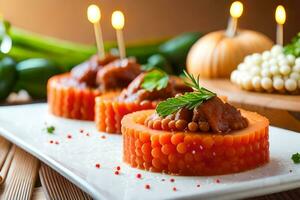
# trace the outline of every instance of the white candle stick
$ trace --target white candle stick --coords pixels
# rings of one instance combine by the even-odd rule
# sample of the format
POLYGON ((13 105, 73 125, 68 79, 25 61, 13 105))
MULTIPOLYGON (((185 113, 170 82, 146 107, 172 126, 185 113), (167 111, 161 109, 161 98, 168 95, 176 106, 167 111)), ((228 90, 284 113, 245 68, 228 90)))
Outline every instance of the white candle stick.
POLYGON ((242 15, 243 11, 243 4, 241 2, 237 1, 236 1, 234 2, 233 2, 230 8, 230 14, 231 16, 229 20, 228 26, 226 31, 226 35, 230 37, 232 37, 236 34, 238 25, 238 18, 242 15))
POLYGON ((104 46, 103 41, 102 32, 100 24, 101 14, 100 9, 95 5, 90 5, 87 11, 88 19, 92 24, 93 22, 94 28, 95 38, 96 40, 97 48, 99 59, 103 59, 105 56, 104 46))
POLYGON ((119 51, 120 57, 120 59, 124 59, 126 56, 125 44, 124 42, 123 29, 125 22, 124 16, 122 12, 120 11, 114 11, 112 15, 111 22, 112 20, 112 25, 116 30, 117 39, 119 51))
POLYGON ((280 6, 277 6, 275 13, 275 18, 277 23, 276 34, 276 43, 280 45, 283 45, 283 24, 285 23, 286 19, 286 14, 285 10, 283 6, 279 5, 280 6))

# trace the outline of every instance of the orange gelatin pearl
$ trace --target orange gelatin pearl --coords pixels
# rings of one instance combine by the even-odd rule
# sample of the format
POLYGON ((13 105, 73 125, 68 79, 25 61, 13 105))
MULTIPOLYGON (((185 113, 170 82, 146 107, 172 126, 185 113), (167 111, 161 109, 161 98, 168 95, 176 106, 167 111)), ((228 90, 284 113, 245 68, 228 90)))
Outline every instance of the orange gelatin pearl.
POLYGON ((153 124, 153 128, 157 130, 160 130, 161 128, 161 121, 159 120, 155 120, 153 124))
POLYGON ((180 143, 176 146, 178 147, 176 148, 178 152, 182 154, 186 153, 187 149, 186 144, 184 143, 180 143))
POLYGON ((143 133, 142 132, 139 136, 140 141, 143 143, 150 142, 150 135, 143 133))
POLYGON ((212 137, 207 137, 205 138, 204 138, 202 142, 203 142, 203 144, 204 148, 209 149, 214 145, 214 139, 213 141, 212 137))
POLYGON ((171 120, 168 124, 170 130, 176 130, 175 121, 176 120, 171 120))
POLYGON ((162 165, 159 159, 158 158, 154 158, 152 161, 152 164, 155 168, 160 169, 161 169, 162 165))
POLYGON ((161 154, 161 151, 159 147, 156 147, 152 149, 151 154, 154 158, 159 158, 161 154))
POLYGON ((162 129, 165 130, 169 130, 169 125, 168 125, 171 120, 166 118, 162 120, 162 124, 160 125, 162 125, 162 129))
POLYGON ((148 125, 149 128, 153 128, 153 122, 154 124, 153 120, 149 120, 147 125, 148 125))
POLYGON ((184 120, 177 120, 175 123, 175 127, 179 130, 184 130, 187 126, 187 122, 184 120))
POLYGON ((171 134, 167 133, 165 134, 163 134, 159 136, 159 143, 162 145, 172 143, 170 142, 171 138, 171 134))
POLYGON ((143 154, 150 154, 151 152, 151 144, 149 143, 144 143, 142 146, 141 151, 142 149, 143 154))
POLYGON ((174 152, 175 148, 174 145, 170 144, 166 144, 162 146, 164 147, 161 148, 162 153, 166 155, 168 155, 174 152))
POLYGON ((195 122, 190 122, 188 125, 188 129, 193 132, 197 131, 198 129, 198 124, 195 122))
POLYGON ((176 145, 184 141, 184 134, 180 133, 178 133, 173 135, 172 135, 171 139, 171 143, 175 145, 176 145))
POLYGON ((151 141, 151 145, 154 149, 154 147, 159 147, 160 146, 159 139, 159 135, 152 135, 150 139, 151 141))
POLYGON ((189 144, 193 143, 193 137, 190 135, 186 135, 184 138, 184 142, 185 144, 189 144))
POLYGON ((215 145, 218 146, 222 145, 224 137, 220 135, 219 135, 215 137, 214 136, 215 145))

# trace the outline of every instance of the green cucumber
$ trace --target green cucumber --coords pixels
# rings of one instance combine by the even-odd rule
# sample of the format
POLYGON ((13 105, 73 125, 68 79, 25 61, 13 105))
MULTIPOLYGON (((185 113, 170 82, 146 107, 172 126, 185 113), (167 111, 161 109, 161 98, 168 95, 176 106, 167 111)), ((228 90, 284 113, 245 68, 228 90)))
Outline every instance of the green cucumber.
POLYGON ((42 99, 46 98, 47 94, 47 87, 45 83, 31 82, 27 82, 18 80, 15 86, 14 90, 17 91, 21 90, 25 90, 29 93, 32 98, 38 99, 42 99))
POLYGON ((170 64, 166 58, 163 55, 159 54, 154 54, 148 58, 148 60, 147 64, 143 65, 143 69, 148 71, 149 70, 153 70, 151 69, 157 68, 162 70, 169 74, 172 74, 173 72, 172 68, 170 64))
POLYGON ((188 52, 191 47, 203 34, 199 32, 188 32, 190 33, 185 33, 178 36, 162 44, 159 48, 159 52, 167 58, 171 63, 174 67, 175 73, 180 74, 184 68, 185 67, 186 59, 188 52))
POLYGON ((15 61, 7 56, 0 61, 0 100, 5 100, 6 98, 12 90, 16 81, 16 74, 17 76, 15 65, 15 61))
POLYGON ((18 63, 16 67, 18 74, 18 79, 22 81, 45 83, 46 83, 48 79, 52 76, 61 72, 56 66, 55 63, 50 60, 46 59, 38 58, 31 58, 33 59, 28 59, 18 63))
POLYGON ((41 58, 35 58, 33 59, 28 59, 18 63, 16 66, 16 68, 18 75, 18 80, 16 84, 15 90, 18 91, 22 89, 26 90, 32 97, 37 98, 44 98, 46 95, 46 87, 48 79, 52 76, 57 74, 61 72, 56 66, 56 64, 50 60, 41 58))

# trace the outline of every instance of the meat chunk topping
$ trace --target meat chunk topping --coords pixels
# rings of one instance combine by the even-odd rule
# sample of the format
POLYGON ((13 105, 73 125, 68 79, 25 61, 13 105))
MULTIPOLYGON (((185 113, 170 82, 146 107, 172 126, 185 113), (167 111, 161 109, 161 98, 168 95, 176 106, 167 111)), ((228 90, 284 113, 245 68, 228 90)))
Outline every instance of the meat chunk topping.
POLYGON ((151 128, 157 129, 156 125, 153 128, 153 121, 161 121, 162 126, 157 128, 161 130, 163 126, 165 130, 178 131, 203 132, 211 132, 223 134, 228 132, 245 128, 248 126, 248 120, 241 115, 240 111, 231 105, 223 101, 217 97, 213 97, 191 110, 184 108, 179 109, 177 112, 163 118, 159 117, 157 113, 156 113, 148 117, 149 118, 145 121, 145 125, 151 128))

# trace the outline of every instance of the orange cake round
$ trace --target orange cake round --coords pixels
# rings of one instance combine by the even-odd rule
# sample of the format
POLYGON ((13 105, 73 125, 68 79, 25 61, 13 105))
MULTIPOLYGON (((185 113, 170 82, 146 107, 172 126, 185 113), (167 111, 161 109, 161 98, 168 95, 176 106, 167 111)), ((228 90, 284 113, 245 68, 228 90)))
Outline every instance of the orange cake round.
POLYGON ((88 120, 94 120, 94 115, 95 97, 100 95, 100 91, 96 89, 80 87, 74 83, 73 84, 70 77, 70 73, 60 75, 56 75, 49 79, 47 87, 48 101, 50 112, 58 116, 75 119, 88 120))
POLYGON ((117 59, 117 57, 107 54, 104 58, 100 59, 96 56, 91 57, 89 60, 76 66, 68 73, 52 77, 48 82, 48 101, 51 112, 58 116, 75 119, 88 120, 94 120, 95 110, 94 111, 95 103, 95 97, 111 91, 116 91, 126 87, 133 79, 141 73, 140 65, 132 58, 121 59, 117 59))
POLYGON ((104 132, 121 134, 121 121, 123 117, 127 114, 137 111, 141 110, 154 109, 159 102, 166 99, 174 96, 179 93, 191 90, 192 89, 184 85, 183 81, 176 77, 169 77, 168 75, 161 71, 154 70, 154 71, 142 73, 138 76, 125 88, 118 94, 114 93, 107 95, 102 95, 96 98, 95 113, 95 118, 97 129, 104 132), (160 88, 156 88, 156 85, 150 89, 144 88, 144 84, 150 84, 157 83, 157 80, 165 81, 164 86, 160 88), (153 82, 153 76, 156 79, 153 82))
POLYGON ((111 133, 121 133, 121 121, 122 119, 126 114, 141 110, 154 109, 156 106, 157 102, 143 101, 145 102, 123 102, 118 100, 119 92, 114 92, 116 93, 112 93, 100 96, 96 98, 95 113, 95 120, 97 128, 100 131, 111 133))
POLYGON ((154 113, 154 109, 153 110, 140 111, 126 115, 122 121, 122 131, 124 142, 124 146, 123 151, 124 161, 134 167, 155 172, 161 172, 178 175, 198 175, 202 176, 211 175, 218 175, 239 172, 255 168, 267 163, 269 160, 269 136, 268 131, 269 123, 266 118, 256 113, 240 110, 243 117, 247 118, 248 122, 248 127, 225 134, 205 133, 200 133, 187 131, 183 132, 166 130, 167 128, 162 125, 160 130, 154 130, 144 125, 146 119, 154 113))

